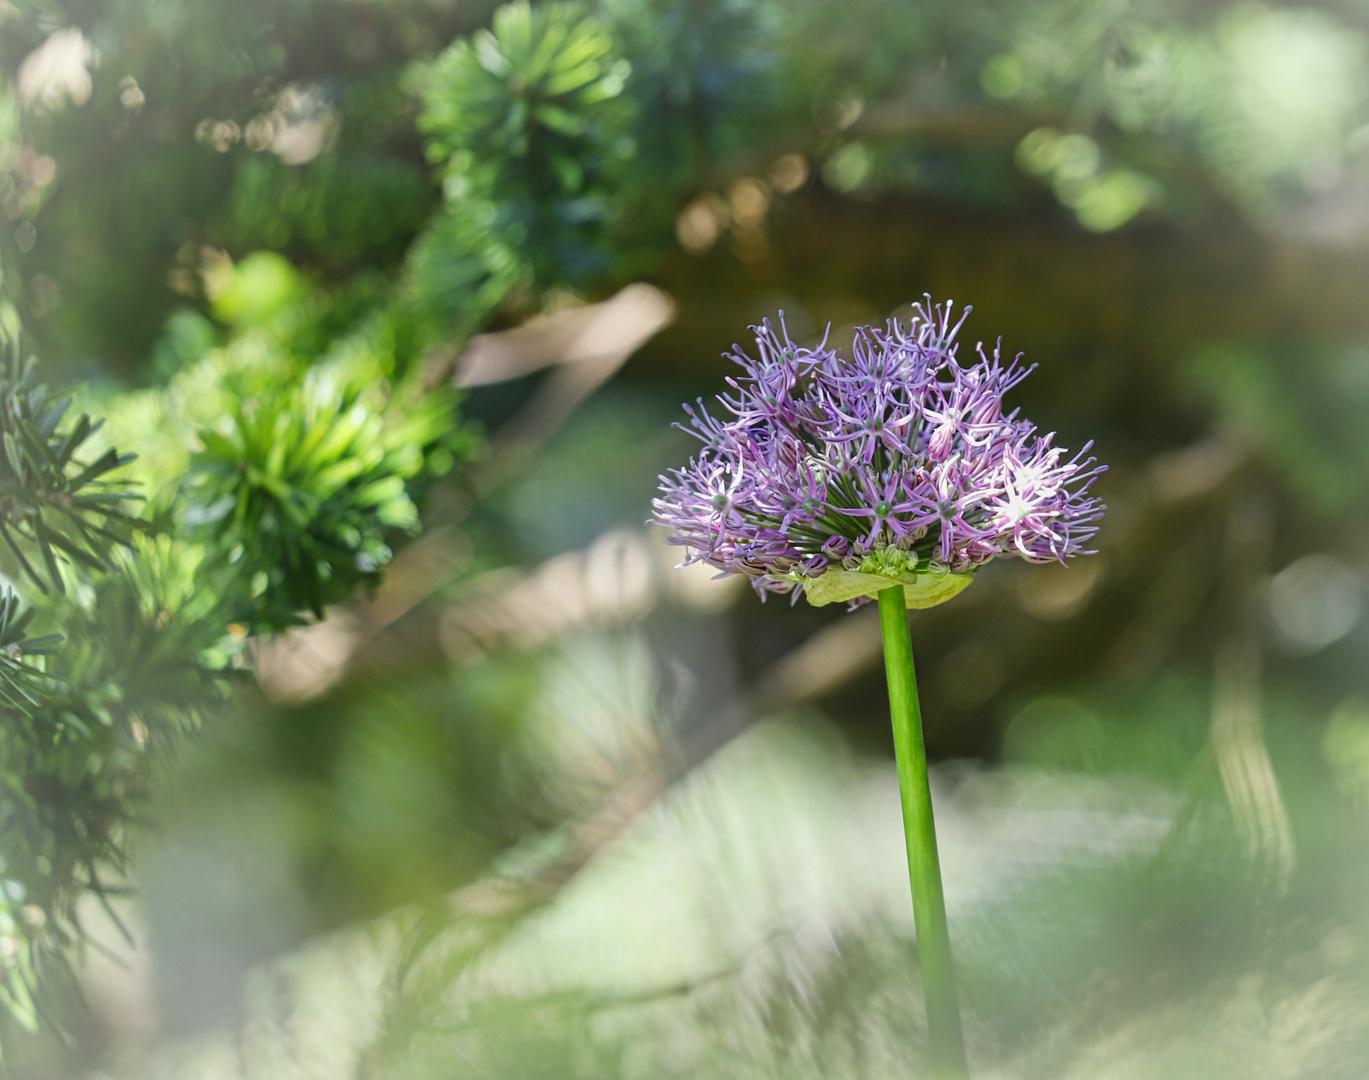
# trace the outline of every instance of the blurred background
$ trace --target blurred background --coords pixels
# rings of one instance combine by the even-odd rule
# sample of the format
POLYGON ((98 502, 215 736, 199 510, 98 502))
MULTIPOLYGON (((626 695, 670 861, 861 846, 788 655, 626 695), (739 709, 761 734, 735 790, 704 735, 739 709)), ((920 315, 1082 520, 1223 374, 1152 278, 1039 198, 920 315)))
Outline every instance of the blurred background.
MULTIPOLYGON (((1071 448, 1095 439, 1108 513, 1095 555, 1068 568, 991 564, 958 600, 912 618, 971 1064, 979 1078, 1362 1078, 1369 1062, 1369 226, 1369 8, 1355 2, 607 0, 498 5, 487 0, 0 0, 0 320, 126 451, 158 532, 156 580, 126 575, 167 652, 141 681, 111 675, 112 733, 52 784, 18 783, 37 745, 6 735, 0 962, 16 973, 43 941, 57 973, 4 990, 4 1068, 24 1078, 866 1078, 923 1075, 923 1018, 875 613, 759 603, 744 583, 685 568, 646 520, 658 474, 692 454, 679 403, 718 392, 750 324, 782 310, 795 339, 842 341, 926 294, 974 306, 964 332, 1041 365, 1012 402, 1071 448), (277 469, 289 438, 327 460, 298 485, 303 518, 235 499, 232 483, 277 469), (296 534, 331 508, 331 466, 375 477, 329 524, 348 557, 297 556, 296 534), (209 672, 209 690, 167 690, 209 672)), ((123 633, 98 589, 87 607, 111 649, 123 633)))

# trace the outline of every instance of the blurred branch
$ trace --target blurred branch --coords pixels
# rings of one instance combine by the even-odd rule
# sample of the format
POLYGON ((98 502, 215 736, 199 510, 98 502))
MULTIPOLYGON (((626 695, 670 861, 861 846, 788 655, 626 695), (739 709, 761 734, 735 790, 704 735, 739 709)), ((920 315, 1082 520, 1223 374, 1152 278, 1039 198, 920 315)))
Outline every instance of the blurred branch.
POLYGON ((1200 504, 1198 519, 1181 542, 1170 546, 1170 552, 1142 596, 1136 613, 1114 640, 1102 662, 1101 677, 1105 684, 1134 683, 1154 672, 1167 656, 1178 632, 1200 609, 1210 593, 1215 555, 1205 557, 1206 539, 1214 527, 1205 500, 1217 499, 1253 459, 1254 448, 1248 439, 1238 433, 1223 430, 1151 459, 1133 496, 1138 504, 1113 522, 1112 547, 1134 547, 1144 543, 1139 534, 1161 513, 1200 504))
POLYGON ((1063 126, 1069 122, 1069 114, 1060 110, 1027 109, 968 102, 950 107, 928 107, 926 94, 917 94, 878 102, 863 111, 850 130, 857 135, 916 137, 969 142, 1017 140, 1035 128, 1048 125, 1063 126))
POLYGON ((516 378, 545 367, 556 368, 520 413, 493 437, 490 457, 476 476, 476 490, 483 495, 522 466, 551 437, 593 392, 609 380, 640 346, 671 323, 676 306, 666 294, 650 285, 636 282, 602 303, 540 317, 513 331, 477 337, 456 367, 455 380, 460 386, 475 386, 516 378))
POLYGON ((675 307, 668 296, 650 285, 639 283, 629 285, 606 301, 537 316, 515 329, 476 336, 463 352, 444 361, 450 365, 445 374, 458 386, 470 388, 512 380, 552 366, 590 362, 612 356, 627 357, 672 320, 675 307))
POLYGON ((768 711, 788 705, 811 701, 833 692, 875 664, 881 656, 881 641, 877 609, 868 605, 844 618, 836 620, 814 634, 770 667, 758 682, 753 699, 760 711, 768 711))
POLYGON ((1254 447, 1249 438, 1236 431, 1220 430, 1180 449, 1159 455, 1152 459, 1147 470, 1147 481, 1152 499, 1158 503, 1178 503, 1209 496, 1229 481, 1253 457, 1254 447))
POLYGON ((1227 625, 1216 648, 1210 740, 1223 785, 1251 863, 1261 870, 1279 891, 1286 889, 1296 861, 1291 827, 1262 731, 1261 657, 1251 608, 1256 585, 1267 568, 1276 515, 1269 494, 1245 488, 1232 502, 1228 510, 1223 604, 1227 625))
POLYGON ((1205 550, 1205 541, 1212 528, 1205 514, 1170 551, 1141 597, 1135 613, 1112 642, 1101 665, 1100 677, 1105 685, 1134 684, 1152 674, 1161 664, 1173 646, 1177 633, 1201 608, 1211 589, 1212 559, 1205 550))

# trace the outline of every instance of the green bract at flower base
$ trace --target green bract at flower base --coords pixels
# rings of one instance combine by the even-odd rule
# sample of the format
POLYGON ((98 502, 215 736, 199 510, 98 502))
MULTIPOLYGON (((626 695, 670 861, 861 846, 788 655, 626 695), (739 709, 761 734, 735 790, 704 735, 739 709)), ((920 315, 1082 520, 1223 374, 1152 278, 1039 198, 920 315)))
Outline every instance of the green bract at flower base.
POLYGON ((933 607, 952 599, 971 583, 973 573, 954 573, 938 562, 919 557, 916 552, 903 550, 891 545, 866 555, 856 567, 850 569, 830 568, 818 576, 800 578, 804 593, 811 605, 818 607, 840 602, 852 603, 877 598, 881 591, 901 585, 906 609, 924 609, 933 607))
POLYGON ((973 575, 929 572, 903 577, 895 577, 860 571, 830 570, 819 577, 805 580, 802 587, 809 603, 816 607, 863 598, 875 599, 882 590, 902 585, 906 609, 928 609, 954 598, 970 584, 973 575))

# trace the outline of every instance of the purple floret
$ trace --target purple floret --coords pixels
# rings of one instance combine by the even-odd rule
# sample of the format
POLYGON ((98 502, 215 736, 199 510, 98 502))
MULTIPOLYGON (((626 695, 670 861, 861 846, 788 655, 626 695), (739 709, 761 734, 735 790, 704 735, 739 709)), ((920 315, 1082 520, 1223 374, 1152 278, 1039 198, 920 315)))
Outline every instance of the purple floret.
POLYGON ((745 374, 727 380, 732 392, 720 395, 721 416, 687 404, 687 429, 704 447, 688 465, 660 478, 662 496, 653 502, 655 522, 673 530, 669 542, 686 548, 686 563, 705 562, 723 573, 745 573, 760 594, 788 592, 833 568, 888 573, 968 573, 991 558, 1017 556, 1032 562, 1064 561, 1087 551, 1105 507, 1087 491, 1104 468, 1086 455, 1092 443, 1073 455, 1053 445, 1054 434, 1039 435, 1034 424, 1003 408, 1003 396, 1032 371, 977 347, 978 362, 962 367, 955 339, 969 308, 953 324, 951 303, 933 306, 927 297, 906 326, 893 319, 884 328, 858 327, 849 357, 823 341, 811 349, 793 344, 781 318, 778 331, 768 319, 755 330, 758 360, 736 347, 731 355, 745 374))

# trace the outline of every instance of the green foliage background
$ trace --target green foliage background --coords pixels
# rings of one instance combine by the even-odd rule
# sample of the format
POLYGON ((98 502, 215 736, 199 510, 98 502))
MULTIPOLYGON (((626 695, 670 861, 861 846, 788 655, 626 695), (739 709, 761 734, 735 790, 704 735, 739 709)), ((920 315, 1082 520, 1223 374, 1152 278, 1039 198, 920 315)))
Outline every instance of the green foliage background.
MULTIPOLYGON (((1049 851, 1037 876, 1001 881, 962 926, 973 1057, 1006 1075, 1084 1075, 1108 1044, 1136 1068, 1218 1068, 1221 1024, 1169 1025, 1156 1002, 1189 1001, 1203 1018, 1232 1014, 1229 986, 1258 977, 1274 1014, 1328 979, 1330 1040, 1268 1075, 1344 1075, 1363 1046, 1364 701, 1369 371, 1369 19, 1357 4, 619 0, 451 4, 430 0, 15 0, 0 7, 0 817, 0 979, 7 1067, 29 1077, 171 1069, 179 1035, 242 1018, 276 1024, 262 974, 343 961, 299 950, 313 935, 347 929, 377 948, 356 1075, 438 1075, 456 1057, 475 1075, 667 1075, 673 1045, 681 1075, 902 1075, 921 1049, 907 929, 839 855, 866 827, 859 763, 888 756, 880 682, 851 620, 671 585, 638 532, 657 473, 689 452, 668 426, 678 401, 715 391, 744 326, 782 307, 797 336, 879 320, 924 291, 977 305, 968 329, 1040 363, 1019 404, 1067 446, 1096 438, 1112 510, 1093 569, 986 572, 964 599, 914 624, 934 758, 978 760, 1009 806, 1035 813, 1014 778, 1034 775, 1067 812, 1164 822, 1159 841, 1127 841, 1085 868, 1049 851), (639 885, 595 869, 621 819, 654 837, 651 858, 717 848, 698 908, 645 941, 712 926, 729 945, 644 982, 517 951, 540 918, 577 927, 577 881, 610 913, 639 885), (465 389, 462 359, 474 336, 556 324, 642 280, 670 295, 676 320, 582 402, 568 363, 465 389), (831 826, 795 864, 837 875, 879 918, 825 914, 845 963, 833 964, 752 879, 810 812, 783 792, 829 783, 831 826), (104 906, 156 956, 163 1041, 128 1037, 82 1003, 104 906), (709 801, 751 823, 740 840, 698 808, 709 801), (840 674, 808 690, 796 673, 832 662, 840 674), (283 677, 315 664, 307 692, 283 677)), ((249 1061, 237 1075, 294 1075, 249 1061)))

